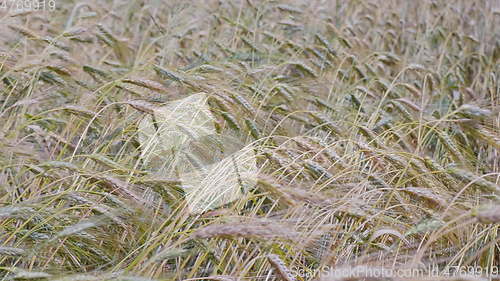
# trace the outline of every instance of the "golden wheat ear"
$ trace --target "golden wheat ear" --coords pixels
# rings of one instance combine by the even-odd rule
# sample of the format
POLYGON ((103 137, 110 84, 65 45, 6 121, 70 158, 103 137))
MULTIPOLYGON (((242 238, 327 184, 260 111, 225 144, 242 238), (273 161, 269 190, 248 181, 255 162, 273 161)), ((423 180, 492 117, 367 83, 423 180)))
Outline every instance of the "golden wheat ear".
POLYGON ((296 281, 296 279, 291 272, 286 266, 284 262, 282 261, 278 255, 272 254, 268 256, 268 260, 275 270, 278 276, 284 281, 296 281))

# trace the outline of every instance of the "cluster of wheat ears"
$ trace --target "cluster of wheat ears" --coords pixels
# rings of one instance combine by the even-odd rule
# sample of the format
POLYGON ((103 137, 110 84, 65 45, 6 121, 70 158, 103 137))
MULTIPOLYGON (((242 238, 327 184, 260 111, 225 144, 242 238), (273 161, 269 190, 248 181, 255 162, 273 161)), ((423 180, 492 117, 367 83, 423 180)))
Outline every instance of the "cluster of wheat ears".
MULTIPOLYGON (((354 277, 332 275, 323 270, 359 266, 365 267, 420 268, 433 264, 444 270, 452 266, 497 270, 500 265, 500 152, 500 4, 494 0, 407 1, 399 0, 296 0, 290 1, 230 0, 80 1, 56 0, 55 11, 0 11, 0 280, 358 280, 354 277), (169 102, 204 92, 218 134, 231 136, 253 145, 258 172, 244 176, 255 183, 237 199, 203 212, 189 213, 181 180, 150 169, 142 158, 139 123, 169 102)), ((431 280, 488 279, 491 274, 461 276, 433 276, 431 280)))

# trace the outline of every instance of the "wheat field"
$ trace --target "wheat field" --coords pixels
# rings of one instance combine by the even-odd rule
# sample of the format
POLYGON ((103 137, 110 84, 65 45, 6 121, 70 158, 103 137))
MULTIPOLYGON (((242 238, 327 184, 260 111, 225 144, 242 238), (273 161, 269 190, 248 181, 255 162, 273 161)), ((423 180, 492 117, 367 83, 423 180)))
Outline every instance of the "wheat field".
POLYGON ((287 0, 153 0, 149 1, 101 0, 78 1, 60 0, 2 0, 0 8, 0 280, 319 280, 500 280, 500 2, 496 0, 417 0, 287 0), (384 268, 388 274, 374 274, 384 268))

